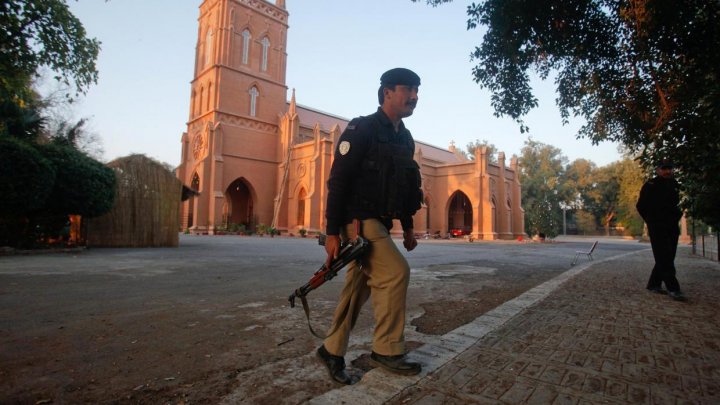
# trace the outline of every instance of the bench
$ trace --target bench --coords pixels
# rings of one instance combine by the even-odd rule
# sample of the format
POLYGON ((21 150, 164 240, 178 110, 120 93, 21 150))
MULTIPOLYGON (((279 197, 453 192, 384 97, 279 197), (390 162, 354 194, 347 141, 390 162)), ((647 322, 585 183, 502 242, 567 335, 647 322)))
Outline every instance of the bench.
POLYGON ((598 241, 596 240, 588 251, 576 251, 576 254, 572 263, 571 266, 574 266, 577 262, 578 259, 580 255, 586 255, 591 262, 593 259, 592 255, 598 244, 598 241))

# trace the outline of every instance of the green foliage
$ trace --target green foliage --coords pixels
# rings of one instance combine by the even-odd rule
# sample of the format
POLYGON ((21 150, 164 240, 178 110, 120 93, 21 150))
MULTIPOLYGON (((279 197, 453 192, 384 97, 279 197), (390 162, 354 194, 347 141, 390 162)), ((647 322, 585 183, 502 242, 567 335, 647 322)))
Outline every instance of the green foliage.
MULTIPOLYGON (((558 148, 527 139, 519 162, 523 207, 525 211, 526 231, 533 234, 542 232, 551 237, 559 234, 562 223, 562 209, 569 211, 567 218, 574 219, 579 231, 584 234, 595 234, 598 226, 603 226, 608 234, 611 226, 620 225, 630 228, 630 232, 636 232, 638 215, 634 207, 642 181, 642 173, 637 163, 628 159, 598 168, 593 162, 581 158, 565 166, 566 159, 558 148)), ((642 233, 642 219, 638 228, 642 233)))
POLYGON ((70 11, 64 0, 4 0, 0 6, 0 92, 1 100, 26 100, 30 94, 29 85, 33 76, 37 74, 38 68, 47 67, 56 73, 55 79, 67 85, 74 85, 77 92, 83 93, 91 84, 96 83, 98 75, 95 63, 101 45, 96 39, 86 38, 86 32, 82 24, 70 11))
MULTIPOLYGON (((720 54, 720 2, 703 0, 676 1, 672 0, 635 1, 621 0, 485 0, 468 6, 467 29, 486 28, 482 42, 471 54, 477 64, 473 70, 474 81, 491 91, 491 102, 497 116, 509 116, 516 120, 523 131, 528 130, 521 118, 538 105, 530 84, 530 72, 536 72, 542 80, 554 75, 557 95, 556 101, 565 123, 571 116, 582 117, 586 123, 577 134, 596 143, 606 140, 617 141, 638 157, 648 172, 661 159, 671 157, 678 167, 677 177, 687 191, 686 207, 699 219, 720 227, 720 182, 717 178, 720 150, 720 54)), ((449 0, 425 0, 435 7, 449 0)))
POLYGON ((115 198, 115 175, 113 170, 98 162, 79 151, 69 146, 55 143, 37 146, 44 157, 52 163, 56 170, 56 179, 49 199, 50 203, 45 208, 46 212, 65 215, 74 214, 90 217, 102 215, 111 209, 115 198))
POLYGON ((597 222, 597 218, 591 213, 585 210, 580 210, 575 213, 576 222, 579 234, 584 235, 592 235, 596 234, 597 222))
POLYGON ((628 158, 626 158, 618 163, 618 172, 619 188, 617 204, 617 223, 625 228, 625 235, 640 236, 643 232, 644 222, 637 211, 635 207, 644 178, 643 173, 638 163, 628 158))
POLYGON ((617 214, 617 204, 620 185, 618 177, 618 162, 597 169, 593 174, 593 186, 588 192, 585 199, 585 207, 589 211, 599 220, 601 225, 605 228, 606 235, 609 235, 610 228, 617 214))
MULTIPOLYGON (((693 162, 691 167, 686 166, 682 168, 682 172, 678 177, 682 183, 684 198, 683 204, 688 210, 689 216, 695 218, 716 229, 720 229, 720 176, 717 174, 720 173, 720 155, 716 155, 701 161, 693 162)), ((715 134, 716 138, 720 131, 715 134)))
POLYGON ((473 142, 471 142, 466 145, 466 152, 460 152, 467 156, 471 160, 475 160, 475 151, 482 147, 487 147, 487 158, 490 163, 497 163, 497 155, 498 151, 495 145, 486 140, 481 140, 477 139, 473 142))
MULTIPOLYGON (((0 105, 0 151, 3 158, 0 164, 0 192, 4 196, 0 206, 0 243, 33 248, 40 241, 45 241, 58 236, 67 229, 68 214, 78 214, 90 217, 103 214, 113 206, 115 179, 113 171, 76 149, 84 121, 68 128, 61 126, 63 133, 49 144, 43 144, 47 139, 45 132, 46 117, 41 110, 42 104, 31 86, 41 67, 46 67, 55 74, 55 78, 77 94, 84 93, 97 79, 96 61, 99 50, 99 41, 85 37, 86 33, 81 23, 69 10, 65 0, 4 0, 0 6, 0 105)), ((66 98, 71 101, 71 94, 66 94, 66 98)))
POLYGON ((246 233, 246 229, 245 225, 241 224, 234 223, 230 223, 227 227, 227 231, 234 233, 240 234, 244 234, 246 233))
POLYGON ((13 101, 5 99, 0 99, 0 136, 11 136, 27 142, 32 142, 36 141, 44 127, 45 120, 34 105, 25 105, 24 107, 13 101))
POLYGON ((519 160, 520 174, 520 181, 522 185, 522 199, 525 212, 525 230, 531 235, 542 233, 550 237, 554 237, 560 233, 562 224, 562 212, 559 205, 561 201, 565 201, 569 198, 563 191, 560 183, 564 168, 564 164, 567 158, 563 156, 558 148, 528 139, 525 143, 519 160))
POLYGON ((21 141, 5 136, 0 136, 0 183, 0 217, 20 216, 37 210, 44 206, 55 181, 55 169, 51 162, 43 157, 35 148, 21 141))

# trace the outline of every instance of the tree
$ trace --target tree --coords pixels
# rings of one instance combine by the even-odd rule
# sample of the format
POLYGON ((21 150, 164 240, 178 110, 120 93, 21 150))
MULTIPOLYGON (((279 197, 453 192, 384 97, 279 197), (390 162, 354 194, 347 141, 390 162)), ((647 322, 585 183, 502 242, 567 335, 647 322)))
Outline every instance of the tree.
POLYGON ((38 241, 58 236, 58 232, 68 221, 69 213, 90 217, 106 213, 113 205, 115 180, 113 171, 77 149, 84 137, 83 120, 71 126, 62 119, 53 134, 47 128, 48 118, 43 109, 47 109, 47 103, 40 99, 32 87, 40 69, 47 68, 55 73, 55 78, 67 89, 65 100, 72 102, 71 93, 84 93, 97 79, 96 61, 99 49, 99 41, 87 38, 82 24, 69 10, 65 0, 5 0, 0 5, 0 123, 0 143, 3 159, 0 171, 4 201, 0 206, 0 243, 31 247, 38 241))
POLYGON ((625 234, 635 236, 641 235, 643 231, 644 222, 637 211, 635 207, 644 179, 642 169, 636 161, 626 157, 618 163, 618 172, 619 188, 617 206, 617 223, 625 228, 625 234))
POLYGON ((525 228, 531 235, 542 234, 553 237, 559 234, 562 221, 560 203, 569 199, 569 195, 561 188, 561 181, 564 170, 564 165, 567 159, 558 148, 535 141, 530 138, 526 141, 521 153, 519 164, 520 171, 519 175, 522 186, 522 199, 525 212, 525 228))
MULTIPOLYGON (((620 142, 636 155, 648 172, 662 158, 672 158, 678 167, 678 178, 691 198, 686 204, 696 216, 720 227, 720 180, 716 174, 720 168, 720 119, 720 53, 716 51, 720 42, 720 2, 702 0, 486 0, 468 6, 468 30, 483 26, 487 28, 481 44, 470 55, 478 63, 473 69, 474 81, 492 92, 491 101, 497 115, 513 117, 524 131, 528 129, 521 119, 538 103, 532 92, 529 72, 534 71, 543 79, 556 75, 557 104, 566 123, 572 114, 587 121, 577 134, 596 143, 605 140, 620 142)), ((435 6, 452 0, 425 0, 435 6)))
POLYGON ((0 221, 8 220, 37 210, 44 206, 49 195, 55 180, 55 169, 50 162, 41 155, 36 149, 22 141, 8 137, 0 137, 0 184, 0 221))
POLYGON ((466 152, 460 152, 467 156, 470 160, 474 160, 475 156, 475 151, 482 147, 487 147, 487 154, 488 162, 493 163, 497 163, 497 147, 493 144, 486 140, 481 140, 477 139, 473 142, 469 142, 466 146, 466 152))
POLYGON ((565 168, 562 184, 565 194, 569 195, 570 200, 565 202, 567 206, 580 209, 586 206, 588 202, 588 196, 593 188, 595 180, 594 175, 598 168, 595 163, 586 159, 576 159, 565 168))
POLYGON ((47 67, 56 73, 55 79, 75 88, 77 93, 84 93, 90 85, 96 83, 98 75, 95 62, 101 45, 95 38, 86 38, 86 32, 81 22, 71 13, 65 0, 4 0, 0 6, 0 51, 0 99, 4 102, 23 102, 29 98, 32 78, 36 75, 40 67, 47 67))
POLYGON ((53 126, 48 131, 48 136, 56 142, 62 143, 72 147, 95 159, 100 159, 103 154, 102 144, 96 133, 88 132, 86 128, 87 119, 81 119, 73 124, 61 118, 54 120, 49 120, 49 126, 53 126))
MULTIPOLYGON (((564 214, 567 218, 566 212, 572 209, 572 215, 568 218, 563 219, 571 223, 574 216, 576 226, 580 227, 580 215, 581 211, 587 204, 588 195, 593 186, 594 173, 597 168, 594 162, 584 159, 577 159, 566 166, 561 182, 561 186, 564 191, 563 194, 569 196, 567 201, 561 201, 560 206, 564 210, 564 214)), ((588 223, 587 216, 594 217, 589 213, 584 214, 588 214, 582 218, 588 223)), ((588 227, 582 229, 584 233, 588 233, 588 227)))
POLYGON ((584 235, 595 235, 597 227, 597 218, 591 213, 582 209, 577 211, 575 217, 578 230, 579 234, 584 235))
POLYGON ((592 188, 588 193, 586 208, 598 219, 600 224, 604 227, 606 235, 610 236, 610 228, 617 215, 617 205, 620 186, 618 175, 618 163, 616 162, 609 165, 598 168, 593 174, 593 183, 592 188))
POLYGON ((5 136, 9 136, 29 142, 35 142, 45 126, 45 120, 41 115, 35 101, 25 102, 21 104, 10 101, 0 101, 0 137, 5 136))
POLYGON ((109 211, 112 207, 115 196, 115 175, 113 170, 89 157, 63 141, 56 140, 48 144, 38 146, 42 155, 52 163, 56 171, 56 178, 49 199, 50 203, 45 206, 43 210, 48 213, 64 216, 69 215, 81 215, 85 217, 93 217, 101 215, 109 211))

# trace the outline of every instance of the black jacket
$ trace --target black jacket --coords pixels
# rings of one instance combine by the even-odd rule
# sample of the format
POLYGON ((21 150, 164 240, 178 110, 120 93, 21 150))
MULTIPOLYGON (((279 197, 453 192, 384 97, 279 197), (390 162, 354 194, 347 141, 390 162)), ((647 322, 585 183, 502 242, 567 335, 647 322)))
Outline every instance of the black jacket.
MULTIPOLYGON (((326 231, 328 235, 338 235, 342 226, 349 223, 354 219, 376 218, 382 221, 389 230, 392 226, 392 218, 380 217, 377 211, 362 202, 377 196, 380 187, 377 183, 377 176, 370 174, 368 168, 368 160, 377 160, 377 139, 382 136, 411 157, 414 153, 414 139, 401 121, 398 133, 395 132, 392 122, 379 107, 374 114, 353 119, 339 138, 328 182, 328 193, 326 209, 327 226, 326 231)), ((412 213, 399 218, 404 230, 413 228, 412 213)))
POLYGON ((645 183, 641 189, 636 208, 649 227, 677 228, 678 223, 682 216, 682 213, 679 207, 679 191, 680 187, 677 181, 672 178, 665 178, 658 176, 645 183))

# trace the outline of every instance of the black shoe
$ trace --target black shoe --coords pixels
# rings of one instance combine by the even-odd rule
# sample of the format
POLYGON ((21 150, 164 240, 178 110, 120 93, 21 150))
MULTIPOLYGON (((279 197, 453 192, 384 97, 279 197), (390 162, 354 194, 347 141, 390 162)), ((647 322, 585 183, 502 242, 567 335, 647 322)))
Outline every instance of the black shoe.
POLYGON ((668 291, 660 287, 647 287, 648 291, 659 294, 664 294, 662 295, 668 294, 668 291))
POLYGON ((370 358, 371 364, 384 368, 391 372, 403 375, 416 375, 420 373, 422 369, 421 364, 416 362, 410 362, 406 360, 405 355, 385 356, 372 352, 370 358))
POLYGON ((316 353, 318 357, 328 369, 331 379, 341 384, 348 385, 354 384, 351 378, 345 371, 345 362, 343 357, 330 354, 323 345, 318 348, 316 353))
POLYGON ((669 291, 668 293, 671 298, 676 301, 682 301, 684 302, 688 300, 686 296, 680 291, 679 290, 677 291, 669 291))

